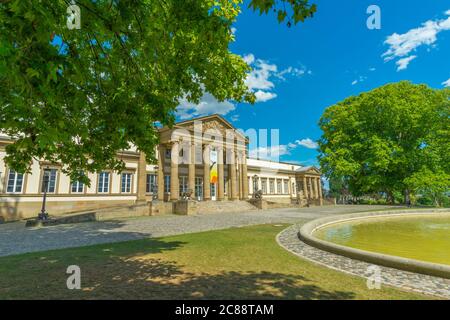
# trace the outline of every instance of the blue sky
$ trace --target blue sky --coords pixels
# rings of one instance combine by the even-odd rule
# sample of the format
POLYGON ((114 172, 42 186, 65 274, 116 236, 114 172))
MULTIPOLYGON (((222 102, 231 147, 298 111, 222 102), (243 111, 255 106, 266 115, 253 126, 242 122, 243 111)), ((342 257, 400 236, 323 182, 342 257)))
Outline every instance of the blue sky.
POLYGON ((443 88, 450 77, 450 5, 449 1, 389 0, 344 0, 340 1, 314 0, 319 5, 315 17, 288 29, 284 24, 278 24, 274 15, 262 16, 244 8, 235 25, 236 41, 230 47, 232 52, 242 55, 255 68, 247 83, 261 100, 254 105, 229 101, 220 103, 210 96, 205 96, 201 106, 184 106, 180 111, 181 118, 219 112, 239 129, 280 129, 280 160, 299 162, 306 165, 316 165, 317 152, 313 143, 322 135, 317 123, 325 108, 346 98, 391 82, 409 80, 415 83, 425 83, 435 88, 443 88), (377 4, 381 10, 381 30, 369 30, 366 25, 368 5, 377 4))

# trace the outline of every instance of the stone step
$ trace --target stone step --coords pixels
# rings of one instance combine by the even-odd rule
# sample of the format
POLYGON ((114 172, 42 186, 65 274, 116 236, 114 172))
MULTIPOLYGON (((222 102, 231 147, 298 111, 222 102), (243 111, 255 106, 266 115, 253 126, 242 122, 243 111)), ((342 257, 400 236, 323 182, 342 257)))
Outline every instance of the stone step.
POLYGON ((240 200, 233 201, 229 200, 223 201, 200 201, 196 203, 197 209, 197 213, 200 214, 214 213, 229 212, 241 212, 245 211, 256 210, 256 207, 252 205, 246 201, 240 200))

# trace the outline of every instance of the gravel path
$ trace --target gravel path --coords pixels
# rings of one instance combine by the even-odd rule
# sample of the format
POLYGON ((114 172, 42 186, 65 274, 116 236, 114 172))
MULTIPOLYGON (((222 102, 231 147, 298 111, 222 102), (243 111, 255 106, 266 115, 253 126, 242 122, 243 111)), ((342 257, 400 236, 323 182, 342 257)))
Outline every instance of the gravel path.
MULTIPOLYGON (((278 243, 287 250, 298 256, 333 269, 366 278, 374 274, 373 264, 368 263, 327 252, 310 246, 303 242, 298 237, 298 232, 300 229, 300 225, 293 225, 280 233, 277 237, 278 243)), ((382 284, 399 287, 407 290, 440 297, 450 299, 450 280, 442 278, 419 274, 381 266, 376 266, 380 272, 380 279, 382 284)))
POLYGON ((95 222, 53 226, 41 228, 25 228, 25 222, 8 223, 0 225, 0 256, 3 256, 61 248, 74 247, 139 239, 150 237, 156 237, 235 227, 272 223, 297 223, 329 215, 388 208, 388 206, 348 206, 340 205, 338 206, 331 206, 304 208, 291 208, 235 213, 227 213, 187 216, 178 216, 174 215, 147 217, 101 222, 95 222))

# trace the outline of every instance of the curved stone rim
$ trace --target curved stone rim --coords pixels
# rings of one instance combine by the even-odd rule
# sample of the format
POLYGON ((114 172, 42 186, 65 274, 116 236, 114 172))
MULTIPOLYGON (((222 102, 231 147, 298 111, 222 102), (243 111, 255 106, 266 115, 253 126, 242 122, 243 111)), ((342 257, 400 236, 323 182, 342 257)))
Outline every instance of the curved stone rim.
POLYGON ((301 227, 298 233, 299 239, 308 244, 319 249, 350 258, 359 260, 388 267, 434 276, 450 279, 450 266, 442 264, 428 262, 396 256, 362 250, 340 245, 316 238, 313 234, 317 229, 333 224, 347 222, 355 220, 364 220, 372 218, 406 216, 433 215, 437 213, 450 213, 450 209, 435 209, 433 210, 413 211, 409 210, 405 211, 375 211, 341 215, 321 218, 308 222, 301 227))

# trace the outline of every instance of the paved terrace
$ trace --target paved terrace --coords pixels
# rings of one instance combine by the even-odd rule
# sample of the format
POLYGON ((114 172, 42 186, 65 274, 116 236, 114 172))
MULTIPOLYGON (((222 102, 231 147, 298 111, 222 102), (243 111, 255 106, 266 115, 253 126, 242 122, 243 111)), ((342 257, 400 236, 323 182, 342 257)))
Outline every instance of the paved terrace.
POLYGON ((25 228, 25 221, 10 223, 0 225, 0 256, 3 256, 54 249, 85 246, 96 244, 117 242, 140 239, 148 237, 159 237, 172 235, 253 225, 275 223, 301 223, 324 216, 362 211, 392 208, 387 206, 339 205, 337 206, 330 206, 303 208, 288 208, 236 213, 224 213, 187 216, 172 215, 147 217, 110 221, 94 222, 64 225, 59 225, 41 228, 25 228))

